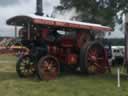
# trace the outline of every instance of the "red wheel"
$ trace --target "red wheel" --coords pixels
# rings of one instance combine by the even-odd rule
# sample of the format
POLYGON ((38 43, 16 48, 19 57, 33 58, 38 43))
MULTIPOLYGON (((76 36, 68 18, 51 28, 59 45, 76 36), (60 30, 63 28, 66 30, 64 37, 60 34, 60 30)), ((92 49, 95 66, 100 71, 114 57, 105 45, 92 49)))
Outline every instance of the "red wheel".
POLYGON ((91 74, 100 73, 104 73, 106 70, 106 65, 105 54, 104 47, 98 42, 91 42, 89 43, 88 43, 82 48, 81 53, 81 58, 82 56, 81 61, 81 69, 84 73, 86 70, 86 72, 91 74))
POLYGON ((39 62, 38 65, 38 74, 40 79, 43 80, 43 79, 46 80, 53 80, 58 76, 59 72, 59 64, 57 60, 54 56, 44 56, 46 57, 42 57, 39 62))

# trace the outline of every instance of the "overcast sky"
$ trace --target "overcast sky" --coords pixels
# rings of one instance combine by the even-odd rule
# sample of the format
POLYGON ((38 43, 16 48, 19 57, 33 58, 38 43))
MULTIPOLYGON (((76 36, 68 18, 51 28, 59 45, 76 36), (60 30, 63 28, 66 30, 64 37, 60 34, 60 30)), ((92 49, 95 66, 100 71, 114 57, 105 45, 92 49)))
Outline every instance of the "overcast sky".
MULTIPOLYGON (((34 14, 36 9, 36 0, 0 0, 0 36, 14 36, 14 27, 10 26, 7 26, 6 24, 6 20, 11 17, 16 15, 25 14, 34 14)), ((44 7, 44 13, 47 14, 51 14, 51 13, 53 9, 53 7, 57 6, 59 4, 59 0, 44 0, 44 5, 43 3, 44 7)))
MULTIPOLYGON (((35 13, 36 5, 36 0, 0 0, 0 36, 14 36, 14 32, 13 28, 15 28, 11 26, 7 26, 6 24, 6 20, 11 17, 16 15, 25 14, 31 14, 35 13)), ((44 4, 43 3, 44 7, 44 13, 47 14, 51 14, 52 11, 54 7, 58 5, 59 4, 59 0, 43 0, 44 4)), ((113 35, 110 37, 123 37, 123 36, 122 32, 118 31, 115 32, 111 34, 113 35)))

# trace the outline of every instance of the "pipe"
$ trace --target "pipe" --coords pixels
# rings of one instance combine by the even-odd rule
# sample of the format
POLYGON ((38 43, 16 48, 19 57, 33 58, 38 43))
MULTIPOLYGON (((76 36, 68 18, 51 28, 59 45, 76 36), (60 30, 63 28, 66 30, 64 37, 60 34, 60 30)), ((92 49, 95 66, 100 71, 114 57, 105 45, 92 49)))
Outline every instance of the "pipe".
POLYGON ((43 14, 43 1, 41 0, 37 0, 36 3, 36 13, 34 14, 41 16, 43 16, 44 12, 43 14))

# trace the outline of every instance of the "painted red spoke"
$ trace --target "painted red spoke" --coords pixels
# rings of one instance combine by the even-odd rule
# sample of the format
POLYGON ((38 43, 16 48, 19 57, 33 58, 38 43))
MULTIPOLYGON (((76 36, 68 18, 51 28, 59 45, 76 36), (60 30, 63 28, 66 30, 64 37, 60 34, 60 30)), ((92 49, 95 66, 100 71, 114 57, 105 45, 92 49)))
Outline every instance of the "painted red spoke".
POLYGON ((51 64, 51 67, 55 65, 55 63, 52 59, 49 64, 50 66, 51 64))
POLYGON ((50 73, 51 76, 55 77, 57 74, 57 72, 56 68, 54 69, 52 69, 50 73))
POLYGON ((97 50, 95 48, 93 51, 93 56, 97 56, 97 50))
POLYGON ((48 60, 47 58, 47 62, 49 65, 52 60, 49 58, 48 60))
POLYGON ((49 79, 51 79, 51 80, 55 78, 57 75, 57 71, 56 67, 53 67, 49 70, 48 75, 49 79))
POLYGON ((55 61, 53 65, 51 66, 53 67, 57 67, 59 65, 55 64, 55 61))
POLYGON ((87 55, 90 57, 93 55, 90 53, 87 55))
POLYGON ((86 59, 89 61, 93 60, 89 57, 86 59))
POLYGON ((49 62, 51 64, 55 63, 53 62, 55 61, 51 59, 49 62))
POLYGON ((89 52, 89 56, 91 56, 89 57, 94 56, 94 54, 92 50, 89 52))
POLYGON ((104 58, 102 57, 98 57, 97 60, 104 60, 104 58))
POLYGON ((89 60, 93 60, 92 56, 95 56, 93 54, 89 54, 88 59, 89 60))
POLYGON ((102 66, 97 63, 94 63, 95 66, 102 69, 102 66))
POLYGON ((94 56, 97 57, 97 50, 95 49, 91 49, 93 50, 90 50, 88 54, 89 54, 89 58, 90 57, 94 56))
POLYGON ((56 72, 57 70, 57 68, 55 67, 51 67, 53 68, 49 71, 52 73, 56 72))
POLYGON ((40 65, 43 67, 48 67, 49 64, 47 60, 46 60, 43 62, 44 63, 40 65))
POLYGON ((105 72, 105 67, 104 69, 103 63, 96 63, 98 73, 99 72, 105 72))

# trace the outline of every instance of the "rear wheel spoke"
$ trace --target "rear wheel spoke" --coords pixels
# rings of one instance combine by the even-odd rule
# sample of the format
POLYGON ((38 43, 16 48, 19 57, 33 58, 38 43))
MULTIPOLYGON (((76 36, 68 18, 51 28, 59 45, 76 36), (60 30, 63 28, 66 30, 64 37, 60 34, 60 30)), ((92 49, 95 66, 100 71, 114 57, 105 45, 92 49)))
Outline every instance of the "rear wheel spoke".
MULTIPOLYGON (((105 52, 104 54, 104 48, 98 44, 93 44, 95 45, 90 46, 87 53, 88 58, 87 56, 88 69, 91 69, 89 71, 95 71, 91 73, 98 73, 100 72, 100 70, 105 72, 104 65, 105 67, 104 63, 105 65, 105 54, 104 56, 105 52)), ((90 73, 92 72, 88 72, 90 73)))

